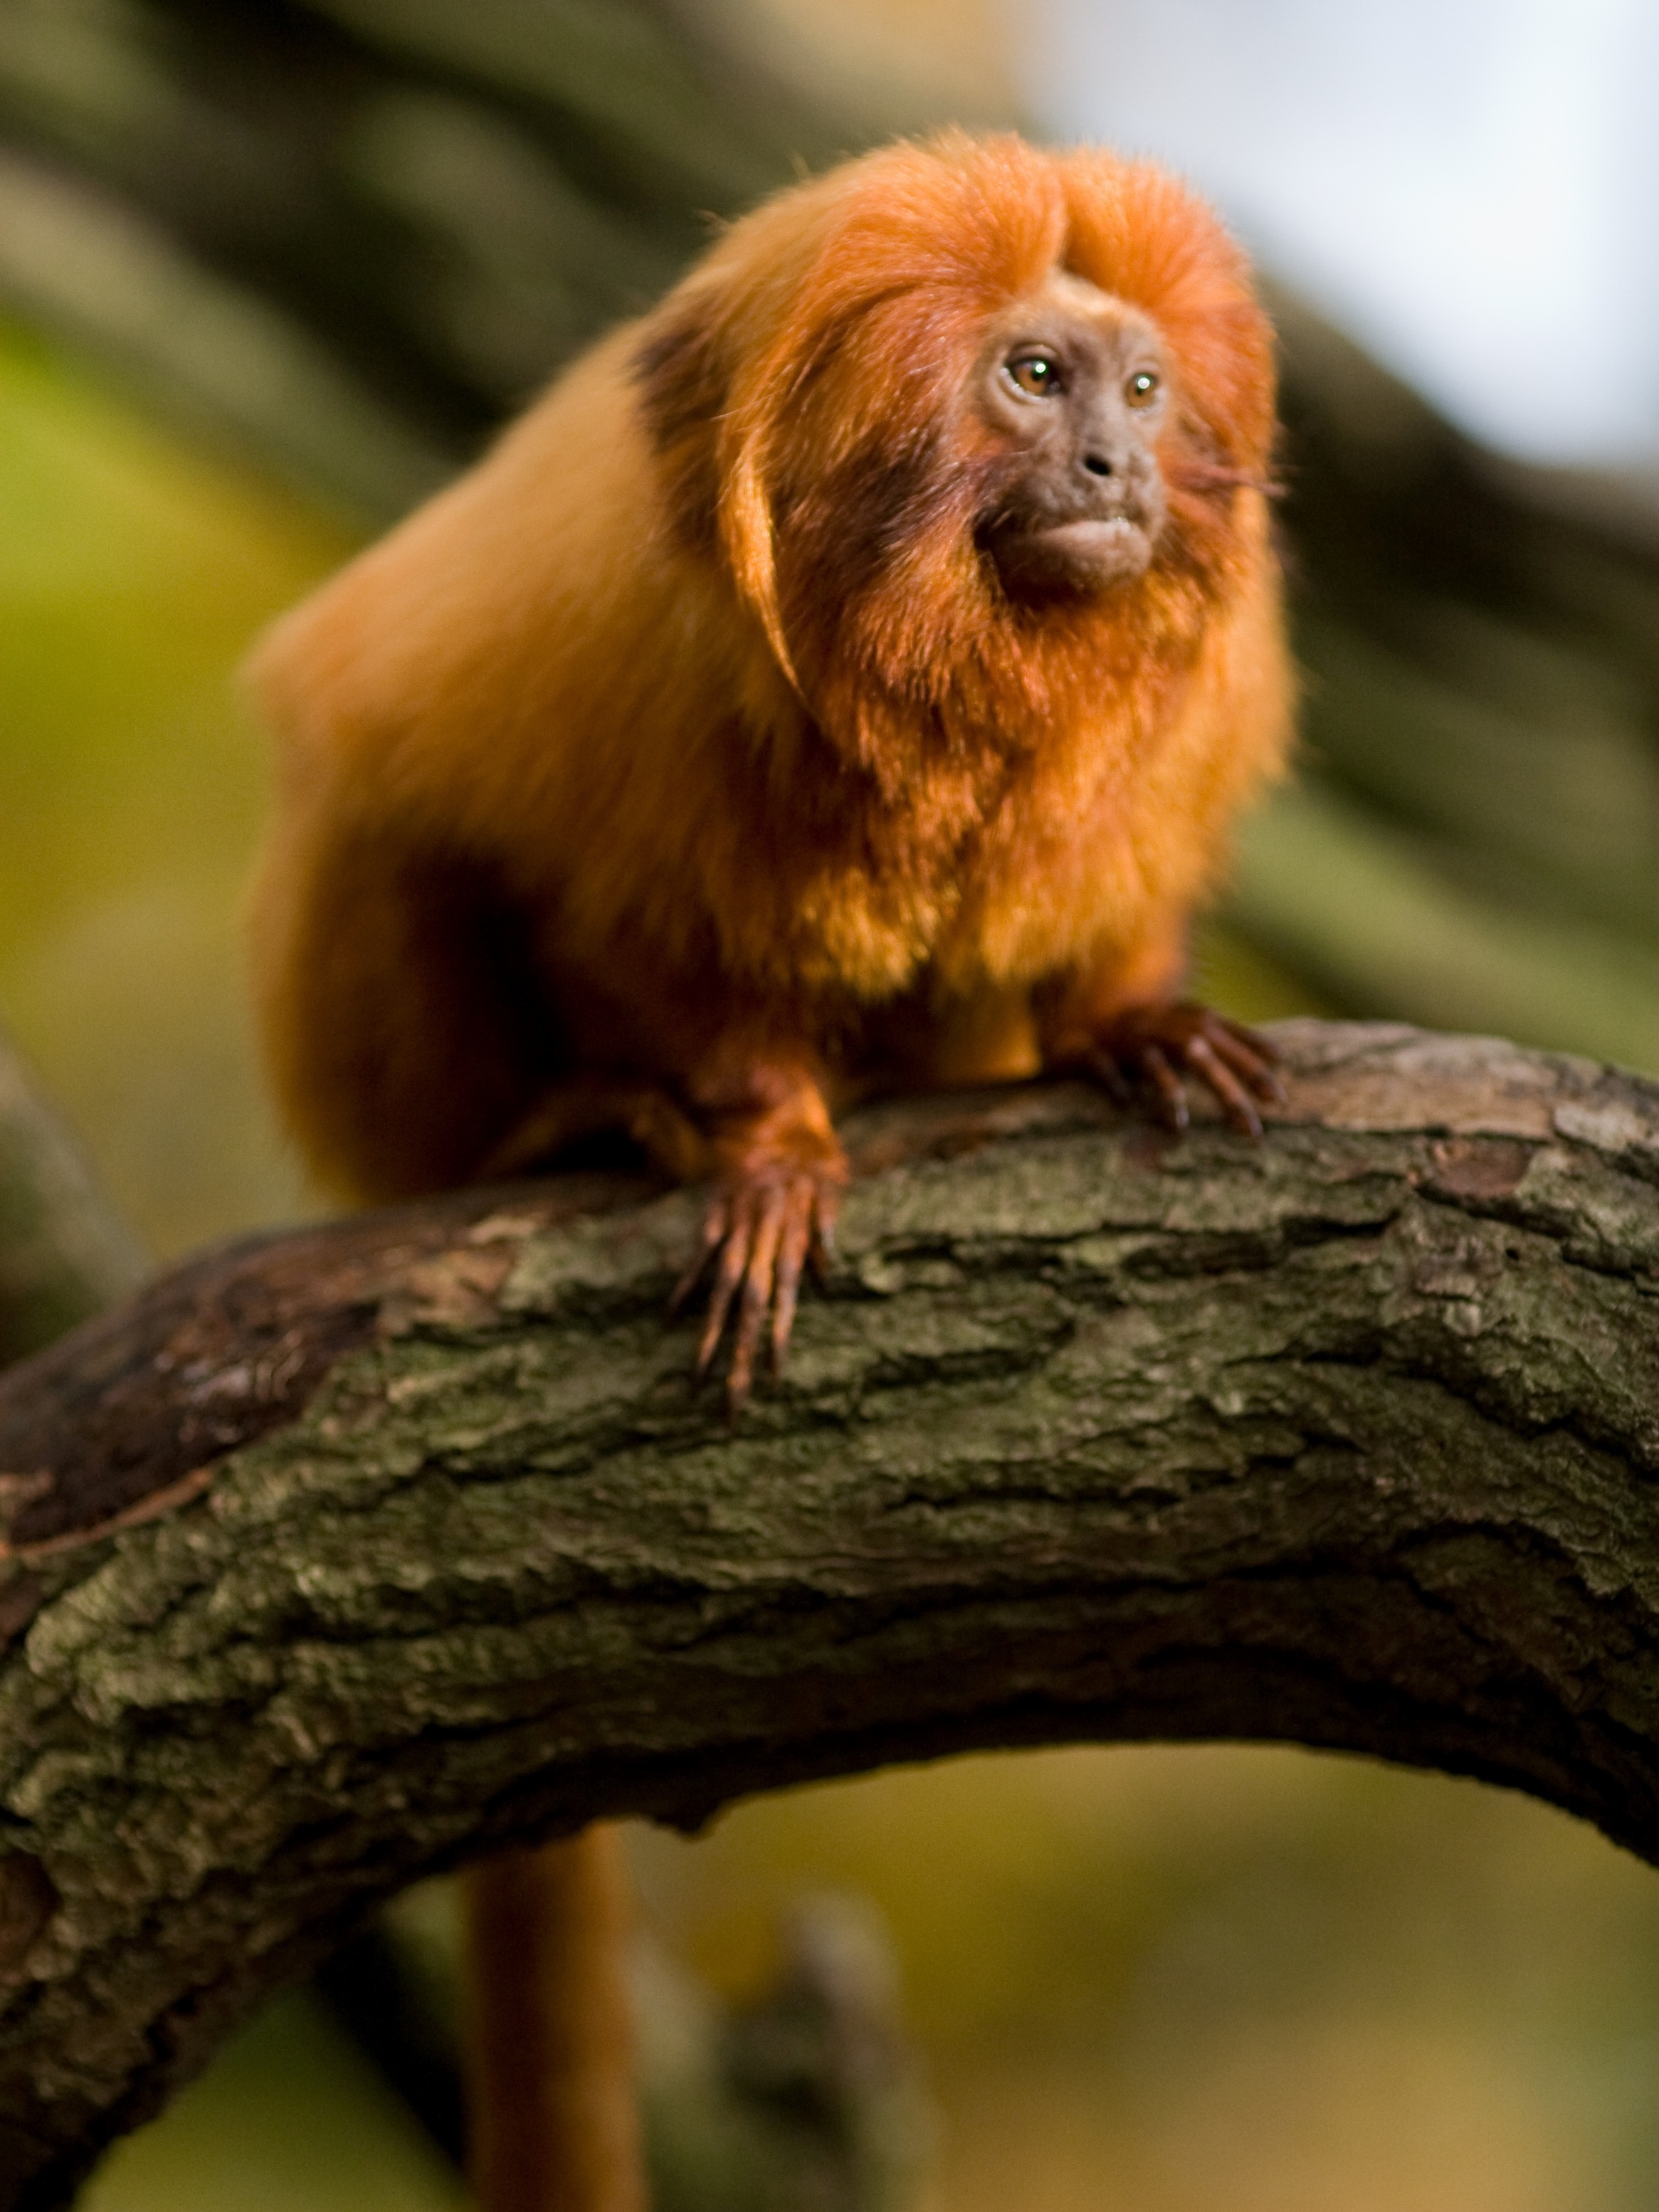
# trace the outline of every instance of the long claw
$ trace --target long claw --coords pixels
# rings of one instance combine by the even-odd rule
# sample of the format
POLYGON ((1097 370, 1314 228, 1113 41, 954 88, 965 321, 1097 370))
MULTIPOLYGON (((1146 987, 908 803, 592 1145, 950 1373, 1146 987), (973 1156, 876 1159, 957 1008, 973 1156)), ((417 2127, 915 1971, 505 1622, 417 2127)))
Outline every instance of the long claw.
POLYGON ((772 1303, 775 1259, 783 1225, 785 1194, 775 1188, 763 1193, 748 1252, 726 1389, 728 1412, 735 1418, 746 1401, 752 1385, 755 1362, 772 1303))
POLYGON ((702 1228, 699 1253, 675 1287, 671 1310, 678 1310, 714 1267, 708 1300, 693 1364, 698 1379, 708 1374, 731 1324, 731 1356, 725 1384, 729 1413, 735 1419, 750 1396, 763 1345, 773 1375, 780 1373, 787 1352, 804 1271, 808 1263, 823 1278, 838 1204, 842 1164, 837 1159, 823 1167, 771 1164, 735 1175, 711 1196, 702 1228))
POLYGON ((728 1209, 724 1200, 717 1196, 711 1203, 705 1216, 698 1252, 674 1287, 667 1306, 671 1318, 678 1314, 706 1272, 712 1255, 716 1251, 726 1234, 729 1224, 728 1209))
POLYGON ((1142 1060, 1158 1093, 1161 1111, 1167 1126, 1176 1133, 1185 1133, 1190 1121, 1185 1089, 1158 1043, 1149 1042, 1143 1047, 1142 1060))
POLYGON ((1259 1140, 1264 1133, 1256 1103, 1283 1104, 1286 1095, 1275 1069, 1279 1055, 1269 1040, 1202 1006, 1185 1002, 1133 1006, 1112 1019, 1079 1056, 1079 1063, 1121 1103, 1125 1103, 1131 1079, 1137 1076, 1153 1091, 1156 1115, 1176 1133, 1187 1129, 1189 1117, 1183 1077, 1202 1080, 1234 1130, 1259 1140))
POLYGON ((788 1346, 798 1297, 802 1269, 812 1241, 815 1211, 811 1190, 798 1188, 791 1192, 777 1259, 769 1346, 769 1365, 775 1377, 781 1373, 788 1346))
POLYGON ((834 1182, 815 1185, 812 1194, 812 1216, 815 1238, 827 1264, 834 1261, 837 1252, 836 1231, 842 1194, 841 1188, 834 1182))
POLYGON ((744 1274, 753 1237, 753 1229, 748 1207, 738 1207, 727 1231, 710 1296, 709 1308, 696 1358, 695 1370, 699 1379, 707 1373, 720 1340, 735 1294, 744 1274))
POLYGON ((815 1212, 811 1227, 807 1261, 814 1279, 821 1289, 827 1285, 831 1270, 838 1256, 838 1249, 833 1219, 823 1219, 815 1212))
POLYGON ((1237 1132, 1261 1139, 1263 1126, 1255 1105, 1241 1082, 1209 1040, 1201 1035, 1194 1037, 1188 1048, 1188 1061, 1200 1073, 1221 1103, 1226 1120, 1237 1132))
POLYGON ((1117 1105, 1126 1107, 1133 1102, 1133 1091, 1128 1080, 1118 1061, 1105 1049, 1097 1047, 1086 1053, 1085 1065, 1117 1105))
POLYGON ((1263 1103, 1285 1103, 1286 1096, 1283 1083, 1276 1072, 1280 1055, 1270 1041, 1238 1024, 1217 1016, 1206 1033, 1207 1040, 1218 1056, 1241 1078, 1263 1103))

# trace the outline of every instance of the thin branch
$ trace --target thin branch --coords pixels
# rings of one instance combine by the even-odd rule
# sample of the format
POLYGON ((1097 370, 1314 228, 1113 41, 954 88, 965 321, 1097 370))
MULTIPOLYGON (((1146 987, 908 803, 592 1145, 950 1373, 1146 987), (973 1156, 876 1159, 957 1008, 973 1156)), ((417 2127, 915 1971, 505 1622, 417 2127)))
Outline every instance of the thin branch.
POLYGON ((100 1189, 73 1134, 30 1076, 3 1033, 0 1031, 0 1367, 49 1343, 71 1327, 136 1288, 149 1266, 138 1239, 100 1189))

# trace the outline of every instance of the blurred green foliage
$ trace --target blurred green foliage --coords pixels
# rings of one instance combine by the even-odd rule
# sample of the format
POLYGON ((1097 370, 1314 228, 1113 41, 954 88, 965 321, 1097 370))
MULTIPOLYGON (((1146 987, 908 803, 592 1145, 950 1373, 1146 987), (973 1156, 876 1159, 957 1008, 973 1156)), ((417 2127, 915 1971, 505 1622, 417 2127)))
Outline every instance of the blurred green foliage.
POLYGON ((937 2202, 954 2212, 1079 2212, 1103 2206, 1162 2212, 1643 2212, 1659 2171, 1659 1881, 1584 1827, 1526 1801, 1479 1786, 1294 1751, 1237 1748, 1084 1751, 966 1761, 782 1795, 743 1809, 696 1845, 651 1832, 638 1854, 647 1896, 702 1973, 728 1987, 758 1972, 770 1911, 803 1883, 850 1885, 873 1898, 896 1933, 907 1990, 945 2112, 937 2202))
POLYGON ((0 174, 9 218, 0 234, 0 286, 40 320, 117 360, 167 410, 252 442, 281 465, 385 519, 430 486, 599 325, 648 304, 705 240, 712 217, 732 213, 791 173, 915 118, 915 111, 874 97, 867 114, 851 113, 844 87, 821 88, 769 64, 762 41, 727 9, 652 0, 267 0, 255 11, 199 0, 4 0, 0 16, 0 174))
POLYGON ((460 2212, 466 2198, 457 2177, 404 2106, 313 1997, 296 1990, 273 2002, 224 2049, 208 2074, 183 2094, 163 2120, 116 2144, 76 2200, 81 2212, 460 2212))
POLYGON ((278 1146, 254 1068, 241 975, 239 904, 264 802, 264 750, 234 692, 233 672, 255 629, 352 548, 352 532, 311 505, 158 431, 90 377, 15 326, 0 326, 0 1011, 45 1081, 89 1139, 111 1194, 157 1254, 173 1253, 232 1228, 295 1212, 302 1202, 299 1180, 278 1146))

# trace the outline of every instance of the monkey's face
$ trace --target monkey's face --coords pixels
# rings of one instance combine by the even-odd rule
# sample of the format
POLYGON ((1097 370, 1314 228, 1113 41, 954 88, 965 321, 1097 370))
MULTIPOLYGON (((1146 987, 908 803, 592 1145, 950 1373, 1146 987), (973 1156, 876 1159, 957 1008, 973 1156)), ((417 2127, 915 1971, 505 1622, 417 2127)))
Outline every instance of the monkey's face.
POLYGON ((1059 270, 994 324, 971 383, 971 405, 1001 455, 975 534, 1010 596, 1021 600, 1093 593, 1132 581, 1146 571, 1164 524, 1167 508, 1155 443, 1167 410, 1165 357, 1156 329, 1144 316, 1082 279, 1059 270))

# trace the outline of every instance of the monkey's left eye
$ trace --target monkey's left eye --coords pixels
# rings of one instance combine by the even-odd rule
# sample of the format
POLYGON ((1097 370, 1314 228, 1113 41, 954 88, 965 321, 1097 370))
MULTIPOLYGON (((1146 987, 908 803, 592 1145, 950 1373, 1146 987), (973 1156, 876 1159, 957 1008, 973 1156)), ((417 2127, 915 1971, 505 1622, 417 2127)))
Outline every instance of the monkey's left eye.
POLYGON ((1004 365, 1004 372, 1021 393, 1038 399, 1051 397, 1065 387, 1059 362, 1050 352, 1032 350, 1012 356, 1004 365))
POLYGON ((1143 408, 1151 404, 1160 389, 1161 380, 1154 372, 1143 370, 1134 374, 1128 379, 1125 390, 1126 401, 1131 407, 1143 408))

